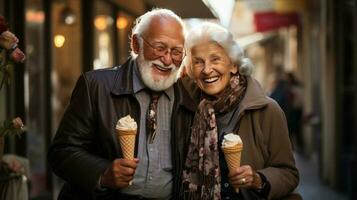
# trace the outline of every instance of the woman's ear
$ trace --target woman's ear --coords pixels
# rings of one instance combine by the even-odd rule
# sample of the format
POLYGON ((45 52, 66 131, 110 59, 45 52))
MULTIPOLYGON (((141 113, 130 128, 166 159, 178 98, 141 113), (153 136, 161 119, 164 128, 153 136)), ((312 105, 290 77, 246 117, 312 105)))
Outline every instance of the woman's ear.
POLYGON ((139 54, 140 50, 139 40, 138 37, 140 37, 136 34, 134 34, 133 36, 132 34, 131 41, 131 45, 132 49, 135 54, 139 54))

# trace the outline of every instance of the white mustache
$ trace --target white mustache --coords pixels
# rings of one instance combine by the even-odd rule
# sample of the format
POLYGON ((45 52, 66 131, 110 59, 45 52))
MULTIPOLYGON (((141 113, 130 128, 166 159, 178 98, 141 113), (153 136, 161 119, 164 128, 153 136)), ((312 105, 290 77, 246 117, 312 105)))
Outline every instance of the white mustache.
POLYGON ((173 71, 177 68, 176 67, 174 64, 168 65, 170 66, 165 66, 162 62, 158 60, 153 60, 155 61, 151 61, 151 64, 153 64, 157 65, 162 68, 167 69, 171 69, 169 70, 173 71))

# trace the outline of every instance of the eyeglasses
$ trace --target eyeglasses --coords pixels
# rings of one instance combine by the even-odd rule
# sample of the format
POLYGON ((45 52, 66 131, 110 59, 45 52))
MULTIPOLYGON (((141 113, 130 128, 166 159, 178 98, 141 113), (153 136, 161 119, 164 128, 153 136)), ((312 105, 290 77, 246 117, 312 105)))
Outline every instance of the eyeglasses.
POLYGON ((181 47, 178 47, 168 48, 167 45, 161 42, 156 42, 152 44, 151 44, 143 37, 141 37, 146 44, 154 50, 155 55, 160 56, 160 57, 164 56, 168 53, 170 53, 170 55, 173 61, 178 62, 182 62, 182 61, 186 54, 185 53, 185 49, 181 47))

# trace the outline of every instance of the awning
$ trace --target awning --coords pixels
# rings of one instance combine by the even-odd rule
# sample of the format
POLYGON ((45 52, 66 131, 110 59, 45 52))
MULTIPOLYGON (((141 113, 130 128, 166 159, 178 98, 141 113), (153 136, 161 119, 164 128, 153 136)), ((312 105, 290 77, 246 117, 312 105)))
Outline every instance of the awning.
POLYGON ((146 3, 151 7, 167 8, 173 11, 178 15, 183 18, 216 18, 210 10, 203 2, 202 0, 145 0, 146 3))
POLYGON ((255 29, 258 32, 262 32, 275 30, 280 28, 292 25, 296 25, 299 26, 300 24, 300 18, 299 14, 295 12, 291 13, 286 13, 266 12, 261 12, 257 13, 254 13, 254 17, 255 29))

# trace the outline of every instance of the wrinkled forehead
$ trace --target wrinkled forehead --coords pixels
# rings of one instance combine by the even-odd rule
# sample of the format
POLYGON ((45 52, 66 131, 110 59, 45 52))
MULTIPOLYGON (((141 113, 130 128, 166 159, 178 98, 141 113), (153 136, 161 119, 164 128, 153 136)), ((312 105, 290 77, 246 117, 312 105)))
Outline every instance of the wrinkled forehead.
POLYGON ((191 47, 190 51, 192 57, 208 57, 212 55, 228 56, 227 55, 227 53, 223 47, 218 43, 214 41, 203 41, 199 43, 198 43, 191 47))
POLYGON ((158 17, 153 17, 148 27, 148 28, 143 35, 149 40, 155 42, 155 41, 166 42, 172 44, 176 46, 183 46, 184 44, 184 31, 182 25, 175 19, 171 17, 162 17, 156 16, 158 17))

